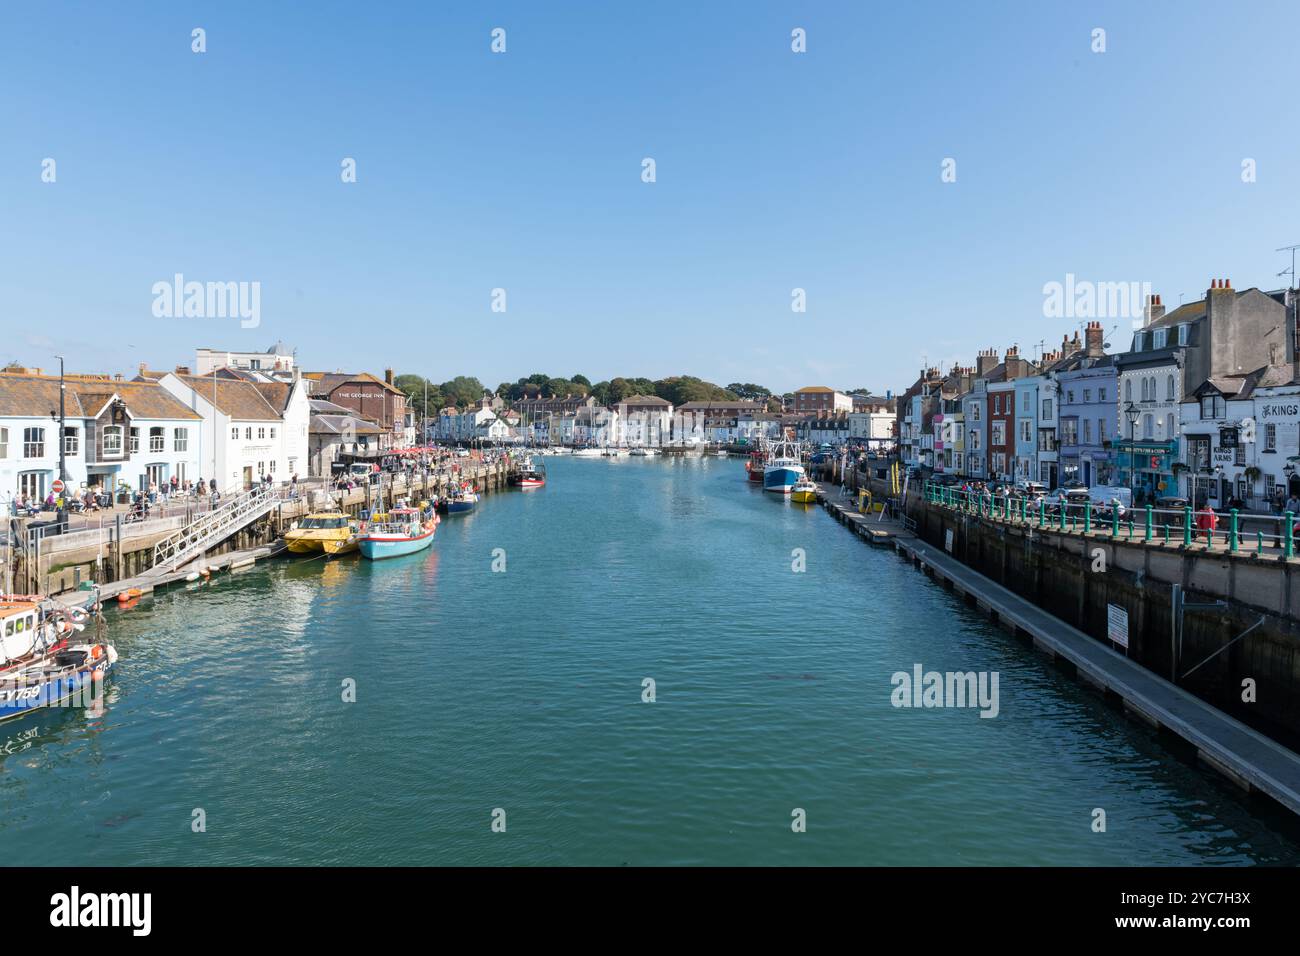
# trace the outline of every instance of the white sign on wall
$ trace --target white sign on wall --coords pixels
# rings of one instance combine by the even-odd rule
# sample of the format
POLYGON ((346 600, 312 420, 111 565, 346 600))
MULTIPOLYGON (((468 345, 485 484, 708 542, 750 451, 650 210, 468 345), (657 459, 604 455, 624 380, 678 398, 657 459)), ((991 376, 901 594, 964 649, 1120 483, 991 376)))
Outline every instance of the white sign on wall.
POLYGON ((1108 603, 1107 610, 1108 638, 1113 642, 1122 646, 1127 651, 1129 644, 1128 617, 1127 610, 1123 607, 1108 603))

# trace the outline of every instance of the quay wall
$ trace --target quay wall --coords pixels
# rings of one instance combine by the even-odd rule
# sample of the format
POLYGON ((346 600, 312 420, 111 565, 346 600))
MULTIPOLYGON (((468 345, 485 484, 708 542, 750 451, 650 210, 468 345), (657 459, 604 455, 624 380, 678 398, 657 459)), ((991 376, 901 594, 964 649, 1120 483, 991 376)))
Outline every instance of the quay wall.
MULTIPOLYGON (((165 519, 158 530, 146 530, 149 526, 126 526, 121 541, 109 526, 102 535, 73 534, 45 539, 39 554, 18 552, 14 557, 14 588, 20 592, 53 595, 75 590, 84 582, 108 583, 134 577, 151 567, 155 546, 183 526, 177 519, 165 519)), ((269 544, 279 539, 292 523, 311 512, 337 509, 354 516, 397 498, 446 494, 454 482, 472 481, 482 494, 505 489, 510 468, 505 461, 487 465, 465 466, 458 474, 430 473, 426 482, 424 475, 416 473, 408 487, 404 476, 348 491, 308 491, 296 498, 283 500, 278 507, 210 550, 212 556, 269 544)))
MULTIPOLYGON (((1294 748, 1300 745, 1300 559, 1205 549, 1200 543, 1190 547, 1111 536, 1109 528, 1086 535, 1000 521, 927 502, 921 494, 909 493, 905 510, 919 538, 1100 641, 1108 642, 1108 604, 1124 608, 1128 614, 1129 657, 1232 715, 1294 748), (1184 611, 1181 648, 1174 645, 1173 585, 1181 585, 1186 603, 1227 602, 1222 609, 1184 611), (1253 626, 1255 630, 1186 677, 1187 672, 1253 626), (1243 681, 1254 681, 1254 702, 1243 701, 1243 681)), ((871 481, 877 499, 886 493, 882 482, 871 481)))

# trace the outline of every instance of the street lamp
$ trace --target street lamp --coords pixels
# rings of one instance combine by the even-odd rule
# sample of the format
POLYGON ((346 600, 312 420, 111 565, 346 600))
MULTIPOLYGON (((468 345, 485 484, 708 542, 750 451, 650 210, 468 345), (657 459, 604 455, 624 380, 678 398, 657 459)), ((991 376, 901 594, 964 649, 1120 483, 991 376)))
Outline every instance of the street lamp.
POLYGON ((58 506, 56 521, 60 527, 65 526, 67 519, 66 499, 68 478, 66 467, 66 390, 64 375, 64 358, 60 356, 55 356, 60 361, 60 393, 58 441, 59 445, 59 479, 62 483, 63 489, 57 498, 58 506))
POLYGON ((1132 497, 1135 492, 1136 470, 1135 437, 1135 431, 1136 423, 1141 413, 1140 407, 1135 403, 1131 401, 1124 406, 1124 413, 1128 420, 1130 427, 1129 449, 1130 455, 1130 492, 1132 497))

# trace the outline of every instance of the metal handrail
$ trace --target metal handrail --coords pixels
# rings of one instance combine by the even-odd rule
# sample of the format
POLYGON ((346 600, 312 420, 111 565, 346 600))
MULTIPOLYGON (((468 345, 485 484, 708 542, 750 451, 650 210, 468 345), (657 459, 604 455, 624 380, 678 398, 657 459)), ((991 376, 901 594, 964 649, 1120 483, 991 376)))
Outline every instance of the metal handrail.
POLYGON ((154 550, 154 560, 150 571, 168 566, 174 569, 184 557, 189 557, 255 520, 271 510, 280 500, 279 489, 259 484, 213 510, 202 513, 180 531, 157 543, 154 550))
POLYGON ((1295 556, 1296 523, 1300 516, 1289 511, 1280 516, 1242 513, 1235 509, 1214 513, 1214 527, 1202 527, 1207 510, 1185 507, 1180 510, 1158 509, 1150 505, 1118 508, 1100 508, 1090 500, 1077 505, 1050 496, 1031 499, 1027 496, 964 490, 927 481, 922 491, 927 502, 996 521, 1067 534, 1107 534, 1112 538, 1137 539, 1149 544, 1190 546, 1198 543, 1213 551, 1217 542, 1229 553, 1252 551, 1261 555, 1266 547, 1280 550, 1285 559, 1295 556), (1247 522, 1275 527, 1273 531, 1245 528, 1247 522))

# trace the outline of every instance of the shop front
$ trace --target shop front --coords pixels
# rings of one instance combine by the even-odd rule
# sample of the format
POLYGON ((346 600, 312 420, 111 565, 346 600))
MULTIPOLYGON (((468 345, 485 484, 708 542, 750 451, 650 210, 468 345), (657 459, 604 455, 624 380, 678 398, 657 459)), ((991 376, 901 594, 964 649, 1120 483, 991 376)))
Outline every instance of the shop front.
POLYGON ((1119 483, 1134 489, 1134 503, 1153 501, 1157 498, 1177 494, 1177 484, 1172 469, 1178 454, 1178 441, 1121 440, 1117 442, 1116 460, 1119 483))

